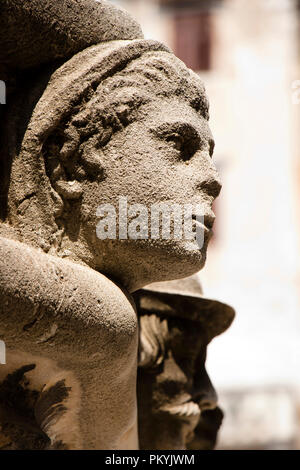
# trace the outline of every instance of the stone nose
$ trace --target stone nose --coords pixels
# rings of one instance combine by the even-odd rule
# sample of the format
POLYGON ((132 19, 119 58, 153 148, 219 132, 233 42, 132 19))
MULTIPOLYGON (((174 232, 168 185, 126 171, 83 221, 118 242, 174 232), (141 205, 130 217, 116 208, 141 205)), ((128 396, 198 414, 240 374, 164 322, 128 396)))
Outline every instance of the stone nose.
POLYGON ((222 184, 218 173, 216 169, 212 170, 214 171, 209 172, 209 173, 205 179, 198 184, 198 187, 201 192, 204 192, 209 196, 213 197, 213 199, 217 198, 220 193, 222 186, 222 184))
POLYGON ((199 381, 193 395, 193 400, 199 404, 201 411, 215 409, 218 403, 218 398, 217 394, 215 390, 205 369, 204 369, 202 373, 199 381))

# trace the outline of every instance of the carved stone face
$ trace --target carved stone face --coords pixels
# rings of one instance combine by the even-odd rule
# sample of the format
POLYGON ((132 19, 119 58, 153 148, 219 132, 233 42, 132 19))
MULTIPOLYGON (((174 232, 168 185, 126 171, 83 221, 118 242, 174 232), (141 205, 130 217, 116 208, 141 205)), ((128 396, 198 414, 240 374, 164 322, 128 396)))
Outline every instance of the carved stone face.
MULTIPOLYGON (((164 358, 160 365, 152 368, 140 368, 138 374, 138 395, 140 440, 141 448, 148 449, 186 449, 190 442, 197 446, 201 440, 205 442, 206 447, 213 447, 217 432, 222 419, 222 412, 217 408, 217 396, 205 369, 205 362, 207 341, 205 331, 201 330, 197 322, 178 318, 168 318, 168 331, 165 341, 164 358), (194 431, 198 424, 198 435, 194 436, 194 431), (203 432, 208 433, 208 437, 203 436, 203 432)), ((140 326, 143 330, 143 320, 140 326)))
POLYGON ((126 287, 130 277, 133 290, 153 281, 168 279, 171 271, 173 277, 183 277, 199 270, 205 262, 206 251, 214 218, 211 208, 213 201, 221 189, 217 173, 212 161, 213 141, 207 121, 189 105, 183 97, 173 98, 157 99, 141 107, 134 122, 113 135, 109 143, 100 150, 94 149, 101 161, 104 178, 99 182, 85 182, 83 186, 83 204, 90 214, 88 221, 84 224, 80 235, 85 244, 89 247, 95 259, 94 263, 100 267, 101 272, 109 273, 122 281, 126 287), (149 215, 151 205, 157 203, 200 204, 205 217, 204 242, 202 249, 195 247, 191 248, 191 242, 184 240, 99 240, 96 235, 97 216, 96 211, 99 204, 110 203, 118 210, 119 196, 127 197, 128 205, 141 204, 147 208, 149 215), (134 264, 131 260, 134 251, 134 264))
MULTIPOLYGON (((26 114, 31 120, 23 140, 15 150, 17 155, 20 146, 19 158, 13 158, 12 167, 7 169, 11 180, 8 190, 6 218, 14 221, 14 229, 21 232, 22 241, 35 245, 52 254, 82 262, 119 282, 131 292, 153 282, 186 277, 198 271, 203 267, 214 218, 211 207, 220 190, 220 182, 211 158, 214 144, 208 124, 208 105, 203 84, 200 79, 162 45, 151 41, 138 40, 128 44, 119 41, 89 48, 76 55, 53 73, 49 71, 42 88, 49 82, 45 90, 32 90, 32 102, 26 114), (100 219, 98 208, 107 203, 119 213, 120 196, 126 198, 129 211, 133 204, 140 204, 148 212, 147 239, 120 239, 118 217, 116 234, 103 240, 96 232, 100 219), (166 240, 159 229, 158 238, 151 237, 151 206, 164 203, 172 213, 175 203, 183 213, 185 204, 193 206, 193 217, 204 216, 204 223, 200 226, 205 239, 200 246, 185 236, 175 239, 172 223, 170 237, 166 240), (24 179, 27 185, 18 183, 24 179)), ((136 216, 136 212, 128 218, 130 223, 136 216)), ((181 227, 185 224, 181 213, 181 227)), ((22 124, 23 131, 28 122, 22 124)))

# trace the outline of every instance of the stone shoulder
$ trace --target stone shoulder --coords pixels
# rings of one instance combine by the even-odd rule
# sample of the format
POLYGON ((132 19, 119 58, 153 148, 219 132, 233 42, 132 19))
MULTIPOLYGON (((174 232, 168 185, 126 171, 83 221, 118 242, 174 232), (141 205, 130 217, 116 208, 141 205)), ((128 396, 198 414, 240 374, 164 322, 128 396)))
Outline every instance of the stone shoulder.
POLYGON ((129 298, 117 285, 101 274, 85 266, 46 254, 25 244, 9 239, 0 237, 0 295, 1 305, 0 314, 1 324, 5 325, 6 333, 10 331, 15 335, 17 331, 23 332, 29 329, 32 340, 38 341, 50 329, 57 328, 56 341, 63 343, 70 344, 79 340, 84 342, 86 348, 116 342, 121 346, 122 342, 131 342, 137 333, 137 322, 135 309, 129 298), (59 341, 59 331, 63 332, 59 341))

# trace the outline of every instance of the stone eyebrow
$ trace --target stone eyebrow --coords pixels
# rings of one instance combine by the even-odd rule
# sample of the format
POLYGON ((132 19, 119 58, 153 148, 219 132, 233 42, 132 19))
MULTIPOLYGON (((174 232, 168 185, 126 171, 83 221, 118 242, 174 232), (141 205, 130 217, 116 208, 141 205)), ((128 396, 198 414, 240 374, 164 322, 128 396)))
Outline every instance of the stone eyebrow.
POLYGON ((190 141, 194 147, 202 148, 202 146, 207 138, 209 149, 209 154, 211 158, 214 152, 215 142, 211 133, 209 129, 209 136, 205 136, 205 132, 203 133, 190 123, 183 121, 175 121, 173 122, 165 122, 157 126, 150 129, 150 131, 159 138, 162 139, 170 137, 176 133, 183 137, 185 141, 190 141))
POLYGON ((190 139, 199 139, 200 142, 202 139, 200 132, 196 128, 196 127, 189 123, 184 121, 175 121, 173 122, 165 122, 157 126, 150 129, 150 131, 157 135, 159 137, 163 138, 164 136, 168 136, 172 133, 178 133, 190 139))

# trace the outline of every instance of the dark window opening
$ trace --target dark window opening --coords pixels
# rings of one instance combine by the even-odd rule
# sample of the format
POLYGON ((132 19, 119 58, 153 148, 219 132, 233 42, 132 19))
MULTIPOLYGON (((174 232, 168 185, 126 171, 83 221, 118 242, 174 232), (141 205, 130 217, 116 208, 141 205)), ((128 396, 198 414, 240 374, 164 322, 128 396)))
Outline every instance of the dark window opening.
POLYGON ((190 68, 196 71, 201 70, 210 70, 211 66, 211 44, 212 40, 211 35, 211 16, 210 12, 201 11, 196 12, 190 11, 177 11, 174 16, 175 40, 175 54, 190 68))

